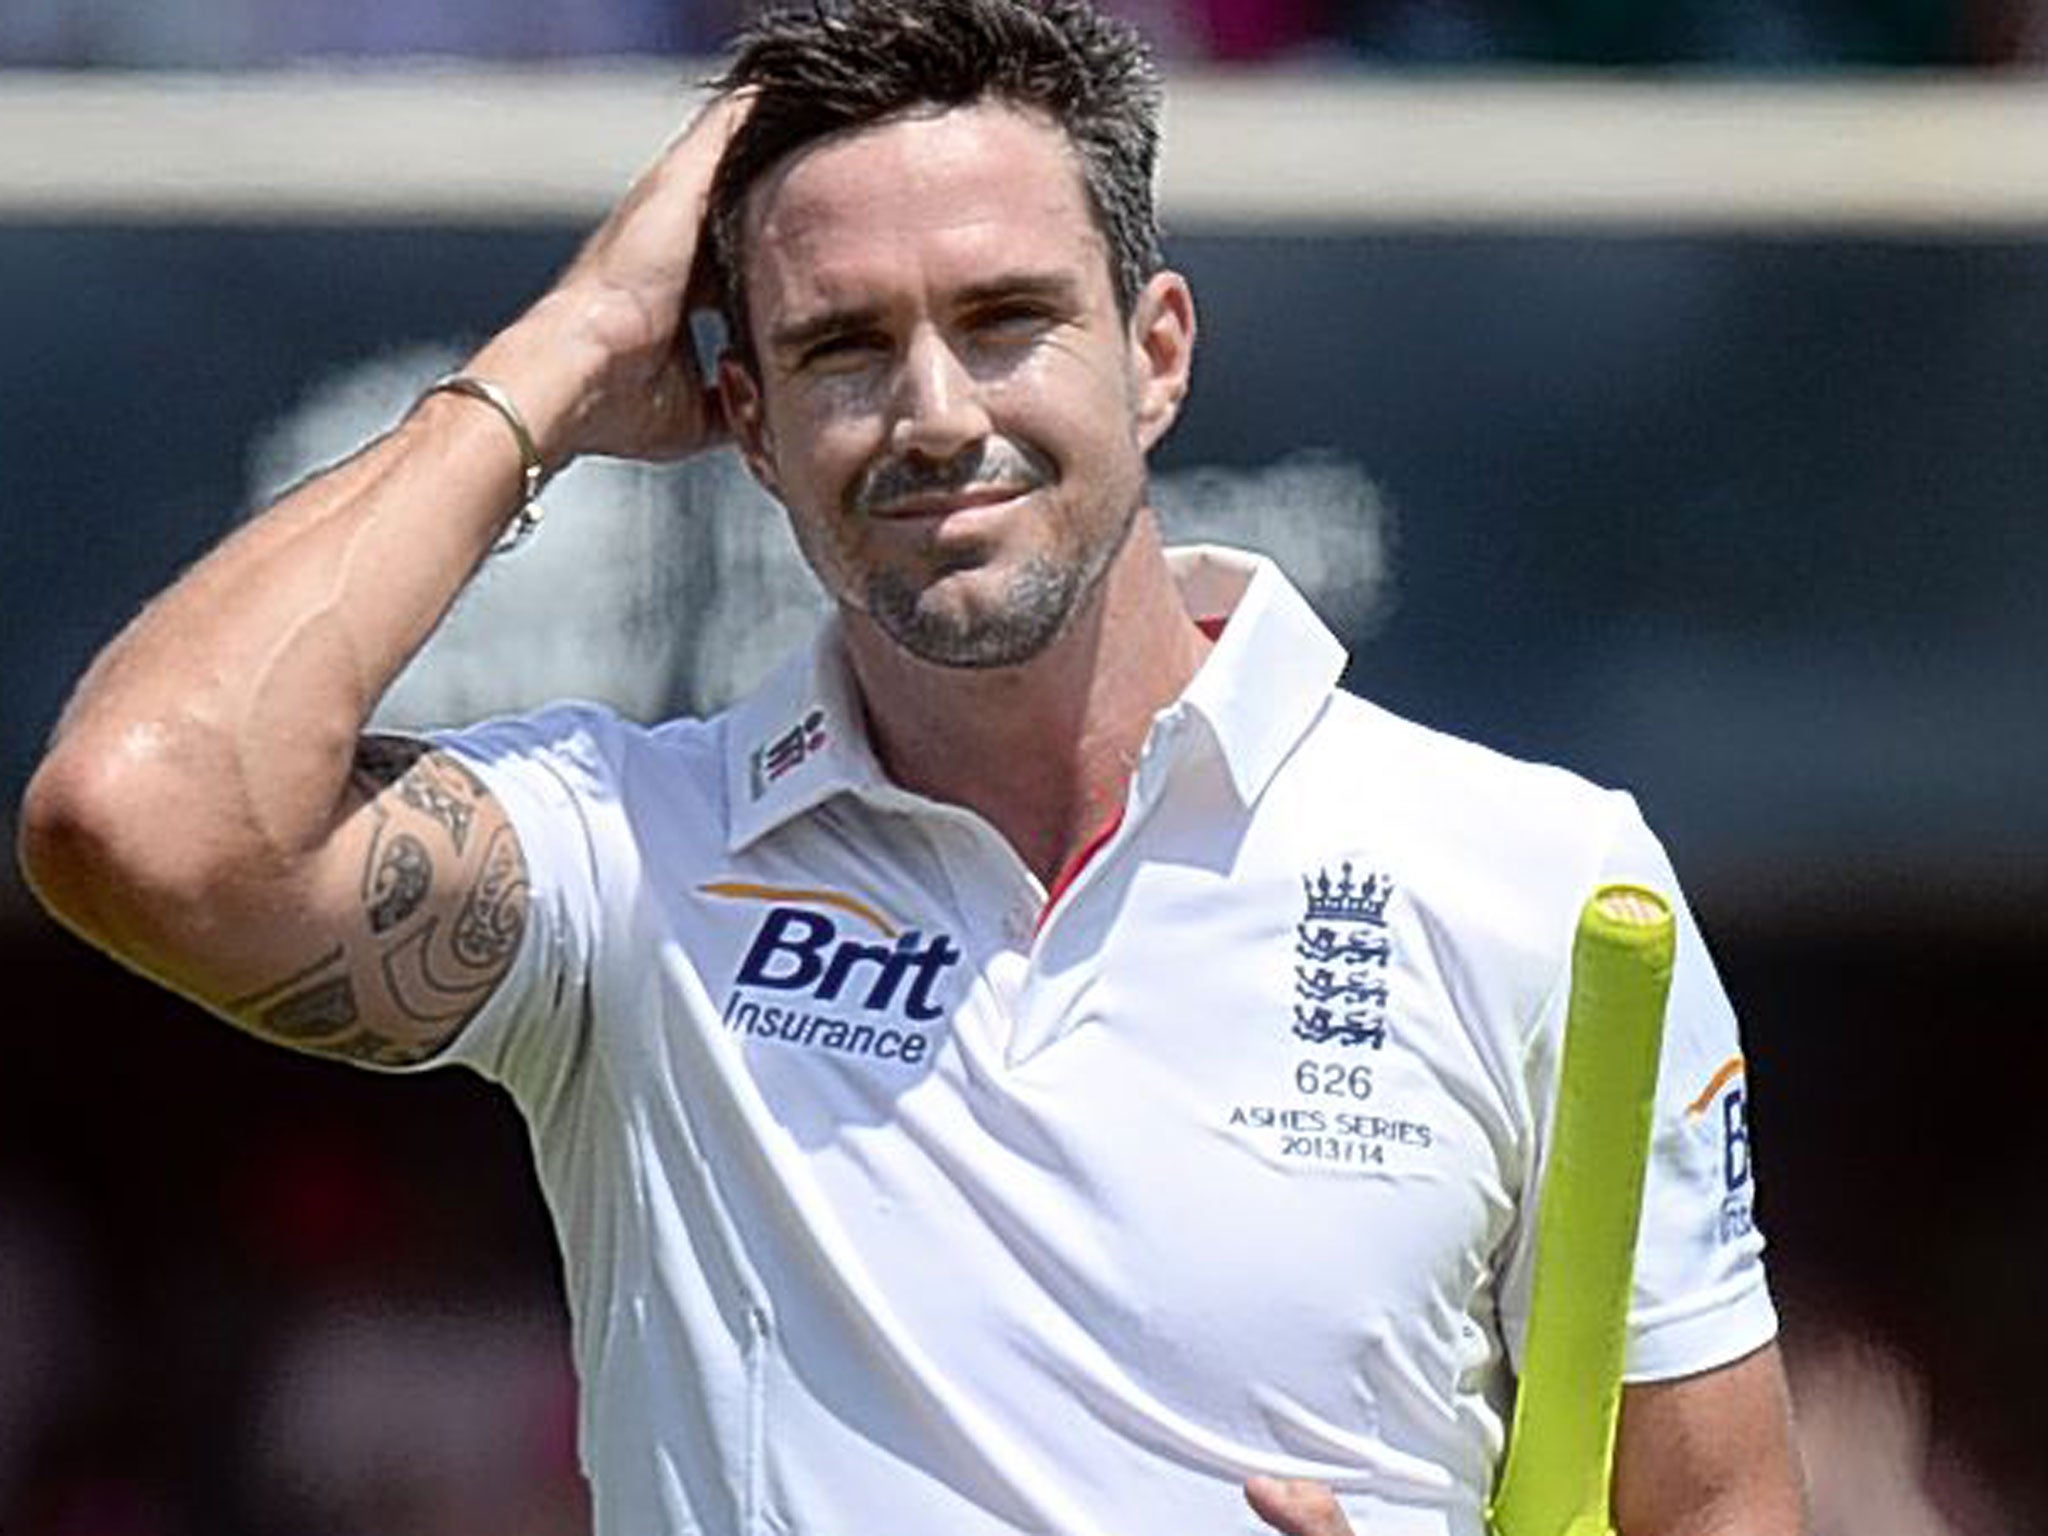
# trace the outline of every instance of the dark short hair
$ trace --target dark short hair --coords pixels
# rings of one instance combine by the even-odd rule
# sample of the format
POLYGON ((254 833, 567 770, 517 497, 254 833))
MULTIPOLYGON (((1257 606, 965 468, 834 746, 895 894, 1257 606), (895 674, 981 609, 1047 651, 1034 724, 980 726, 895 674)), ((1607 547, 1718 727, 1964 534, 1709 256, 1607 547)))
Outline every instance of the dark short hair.
POLYGON ((747 26, 736 39, 736 57, 714 90, 754 89, 757 100, 723 155, 709 196, 710 233, 731 343, 750 357, 742 251, 745 199, 756 182, 789 155, 818 140, 923 108, 965 106, 987 98, 1044 114, 1072 143, 1093 215, 1107 248, 1111 282, 1126 318, 1145 282, 1163 266, 1153 194, 1161 87, 1149 50, 1133 28, 1078 0, 820 0, 811 5, 767 12, 747 26))

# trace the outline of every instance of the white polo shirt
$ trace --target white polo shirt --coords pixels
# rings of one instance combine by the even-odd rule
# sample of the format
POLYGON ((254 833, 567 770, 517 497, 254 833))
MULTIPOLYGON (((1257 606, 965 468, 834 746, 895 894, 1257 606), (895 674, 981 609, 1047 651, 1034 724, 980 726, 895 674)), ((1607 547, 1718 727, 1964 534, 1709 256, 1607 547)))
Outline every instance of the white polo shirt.
MULTIPOLYGON (((832 631, 728 715, 644 729, 593 707, 562 707, 450 737, 509 809, 532 869, 532 922, 511 976, 447 1053, 507 1086, 526 1116, 564 1255, 599 1536, 981 1536, 1255 1532, 1237 1485, 1253 1472, 1326 1479, 1364 1536, 1477 1536, 1499 1452, 1530 1278, 1532 1216, 1577 907, 1605 879, 1642 880, 1677 895, 1672 871, 1628 797, 1413 726, 1336 690, 1343 650, 1277 570, 1210 548, 1175 554, 1192 615, 1230 620, 1185 697, 1157 717, 1117 828, 1053 899, 988 823, 888 784, 867 746, 832 631)), ((1736 1026, 1690 917, 1683 919, 1631 1328, 1631 1377, 1685 1374, 1743 1356, 1775 1332, 1753 1224, 1736 1026)))

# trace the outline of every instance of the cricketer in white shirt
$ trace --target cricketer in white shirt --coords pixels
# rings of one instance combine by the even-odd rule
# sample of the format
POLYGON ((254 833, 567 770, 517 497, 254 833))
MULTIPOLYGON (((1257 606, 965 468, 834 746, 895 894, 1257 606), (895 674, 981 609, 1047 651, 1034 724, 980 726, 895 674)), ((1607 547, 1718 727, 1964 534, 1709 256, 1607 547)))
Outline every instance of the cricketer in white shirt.
POLYGON ((1681 923, 1630 1328, 1628 1379, 1668 1379, 1739 1359, 1775 1335, 1752 1205, 1736 1023, 1665 857, 1629 797, 1417 727, 1338 690, 1344 651, 1275 567, 1228 550, 1174 553, 1190 615, 1228 624, 1184 696, 1156 717, 1117 824, 1050 893, 985 821, 891 786, 869 750, 833 629, 729 714, 644 728, 595 707, 565 706, 445 736, 508 810, 532 873, 530 924, 512 974, 444 1054, 505 1085, 526 1115, 563 1255, 583 1397, 582 1443, 600 1535, 1177 1536, 1261 1529, 1235 1491, 1253 1473, 1321 1479, 1369 1536, 1481 1536, 1530 1292, 1533 1221, 1577 909, 1597 884, 1625 878, 1671 894, 1681 923))

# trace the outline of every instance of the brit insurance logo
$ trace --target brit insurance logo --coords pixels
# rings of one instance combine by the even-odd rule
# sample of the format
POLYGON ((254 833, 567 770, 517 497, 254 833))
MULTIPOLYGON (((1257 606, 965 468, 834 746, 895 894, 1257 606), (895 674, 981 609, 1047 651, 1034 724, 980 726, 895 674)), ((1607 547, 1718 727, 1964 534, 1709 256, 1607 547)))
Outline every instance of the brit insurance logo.
POLYGON ((1722 1188, 1722 1199, 1718 1220, 1718 1237, 1725 1243, 1748 1237, 1754 1226, 1753 1195, 1747 1103, 1745 1059, 1738 1053, 1720 1065, 1685 1111, 1688 1123, 1701 1127, 1718 1141, 1722 1188))
POLYGON ((831 889, 785 887, 721 880, 698 887, 704 895, 762 905, 765 909, 738 967, 721 1014, 728 1029, 745 1037, 807 1050, 916 1067, 928 1061, 935 1044, 931 1026, 949 1014, 944 991, 963 953, 948 934, 907 928, 862 898, 831 889))
POLYGON ((1335 880, 1327 868, 1303 880, 1306 913, 1297 928, 1294 1034, 1313 1044, 1384 1046, 1386 1036, 1388 991, 1385 977, 1391 950, 1386 909, 1395 888, 1389 876, 1373 872, 1356 878, 1352 863, 1345 861, 1335 880))

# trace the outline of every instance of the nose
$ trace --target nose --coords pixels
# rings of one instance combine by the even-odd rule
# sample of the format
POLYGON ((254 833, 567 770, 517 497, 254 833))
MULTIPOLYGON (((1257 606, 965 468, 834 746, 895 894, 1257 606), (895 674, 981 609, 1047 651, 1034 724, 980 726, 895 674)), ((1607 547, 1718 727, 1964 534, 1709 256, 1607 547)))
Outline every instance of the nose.
POLYGON ((899 455, 916 454, 935 461, 947 460, 986 437, 991 429, 976 380, 944 336, 926 326, 912 336, 894 383, 889 434, 891 451, 899 455))

